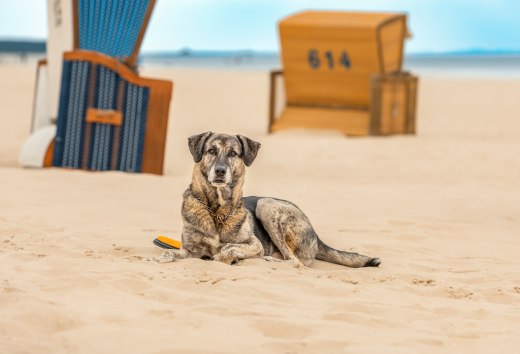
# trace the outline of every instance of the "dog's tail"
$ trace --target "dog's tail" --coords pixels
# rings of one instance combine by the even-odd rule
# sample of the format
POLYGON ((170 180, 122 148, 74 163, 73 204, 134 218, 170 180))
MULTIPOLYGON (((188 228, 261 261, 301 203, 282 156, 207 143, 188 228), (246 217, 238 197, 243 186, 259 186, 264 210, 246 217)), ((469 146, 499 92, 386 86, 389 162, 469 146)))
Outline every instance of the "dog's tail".
POLYGON ((382 261, 378 258, 373 258, 356 253, 347 252, 338 250, 333 248, 329 246, 324 243, 318 238, 318 251, 316 255, 316 259, 349 267, 357 268, 362 267, 378 267, 382 261))

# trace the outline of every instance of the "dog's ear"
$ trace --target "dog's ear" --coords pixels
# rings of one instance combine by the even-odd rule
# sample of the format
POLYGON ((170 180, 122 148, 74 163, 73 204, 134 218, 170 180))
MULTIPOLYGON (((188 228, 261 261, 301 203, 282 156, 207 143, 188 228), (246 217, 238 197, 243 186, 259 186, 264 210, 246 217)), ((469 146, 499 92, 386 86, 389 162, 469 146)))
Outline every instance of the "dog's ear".
POLYGON ((213 134, 209 131, 204 133, 203 133, 189 137, 188 139, 188 143, 189 149, 192 155, 195 162, 196 163, 200 162, 202 158, 204 151, 204 146, 209 137, 213 134))
POLYGON ((246 137, 241 135, 237 135, 237 137, 242 146, 243 153, 242 156, 245 165, 249 167, 252 164, 256 157, 259 149, 261 146, 261 144, 246 137))

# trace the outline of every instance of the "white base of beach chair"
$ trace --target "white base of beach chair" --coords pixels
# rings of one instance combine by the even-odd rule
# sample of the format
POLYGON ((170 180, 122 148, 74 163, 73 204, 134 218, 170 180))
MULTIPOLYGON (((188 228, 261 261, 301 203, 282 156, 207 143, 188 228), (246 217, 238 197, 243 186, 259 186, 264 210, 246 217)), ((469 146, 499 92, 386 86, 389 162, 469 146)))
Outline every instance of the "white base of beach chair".
POLYGON ((21 151, 19 158, 19 162, 22 167, 36 168, 40 168, 44 167, 44 161, 52 142, 56 135, 56 126, 52 125, 36 131, 30 135, 23 145, 21 151))

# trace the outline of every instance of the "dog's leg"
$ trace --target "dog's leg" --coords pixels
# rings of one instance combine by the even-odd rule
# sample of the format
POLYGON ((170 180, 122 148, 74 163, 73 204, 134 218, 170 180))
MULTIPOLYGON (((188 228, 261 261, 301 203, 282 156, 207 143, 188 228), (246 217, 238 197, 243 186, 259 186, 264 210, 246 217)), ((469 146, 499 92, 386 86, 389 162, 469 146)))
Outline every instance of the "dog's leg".
POLYGON ((182 249, 178 250, 169 250, 165 251, 161 256, 151 259, 159 263, 166 263, 173 262, 190 257, 190 253, 186 250, 185 249, 182 249))
POLYGON ((285 236, 275 230, 266 228, 272 240, 275 245, 280 251, 281 255, 282 255, 284 260, 289 261, 292 265, 294 267, 298 269, 303 269, 305 265, 302 263, 294 253, 294 252, 289 246, 285 240, 285 236))
POLYGON ((274 253, 270 256, 265 256, 261 258, 265 260, 265 261, 272 262, 283 262, 285 261, 283 255, 279 252, 272 252, 274 253))
POLYGON ((281 227, 280 223, 263 222, 264 227, 268 233, 272 241, 277 248, 280 252, 283 259, 290 262, 295 268, 300 269, 304 269, 304 265, 297 257, 287 241, 290 240, 294 240, 296 235, 292 231, 291 229, 281 227))
POLYGON ((259 258, 263 253, 263 246, 256 238, 252 238, 249 242, 237 244, 227 244, 222 247, 219 253, 214 256, 213 259, 227 264, 231 264, 235 263, 240 260, 251 258, 259 258))
POLYGON ((256 215, 260 220, 265 229, 268 233, 272 241, 286 260, 290 261, 294 267, 299 269, 311 265, 317 252, 317 237, 308 219, 301 210, 291 203, 271 198, 263 198, 258 201, 256 211, 256 215))

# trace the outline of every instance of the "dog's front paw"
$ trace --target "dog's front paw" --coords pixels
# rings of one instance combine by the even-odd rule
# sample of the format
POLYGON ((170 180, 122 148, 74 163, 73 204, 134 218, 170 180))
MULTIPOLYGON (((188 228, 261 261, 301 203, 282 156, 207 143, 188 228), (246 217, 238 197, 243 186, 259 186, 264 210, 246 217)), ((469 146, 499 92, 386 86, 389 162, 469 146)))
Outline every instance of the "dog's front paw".
POLYGON ((152 259, 155 261, 159 263, 166 263, 175 262, 177 259, 176 255, 174 252, 174 251, 169 250, 164 252, 162 252, 164 253, 160 256, 152 259))
POLYGON ((293 257, 289 259, 290 262, 294 268, 301 272, 305 269, 305 265, 297 258, 295 257, 293 257))
POLYGON ((230 265, 233 263, 233 258, 226 255, 227 254, 221 253, 219 253, 212 258, 214 259, 212 260, 217 261, 230 265))

